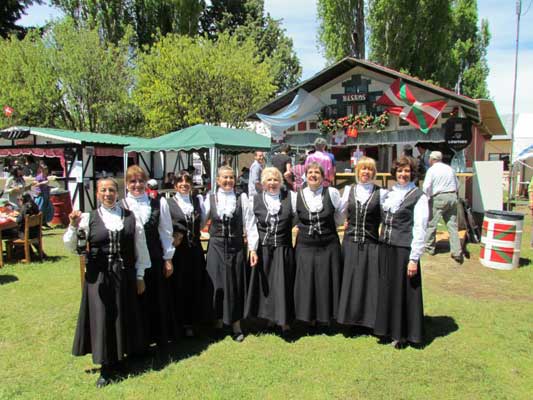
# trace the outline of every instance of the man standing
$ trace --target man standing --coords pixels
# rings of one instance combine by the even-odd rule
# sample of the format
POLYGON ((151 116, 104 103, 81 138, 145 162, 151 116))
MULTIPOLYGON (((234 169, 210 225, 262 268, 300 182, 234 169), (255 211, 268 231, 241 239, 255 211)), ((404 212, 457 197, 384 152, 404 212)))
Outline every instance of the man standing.
POLYGON ((425 240, 426 246, 426 250, 430 255, 435 255, 435 241, 437 225, 442 216, 445 221, 448 229, 451 252, 451 258, 462 265, 463 257, 458 232, 457 218, 458 184, 455 174, 452 168, 442 162, 442 153, 438 151, 432 151, 429 157, 430 168, 427 170, 423 186, 423 190, 430 199, 431 209, 431 217, 428 226, 425 240))
POLYGON ((288 154, 290 151, 290 145, 286 143, 282 143, 279 149, 279 153, 273 156, 271 161, 273 166, 277 168, 283 176, 286 189, 292 189, 292 160, 288 154))
POLYGON ((264 153, 261 151, 255 151, 254 161, 250 167, 248 186, 248 196, 250 197, 254 196, 257 192, 261 191, 262 186, 261 183, 261 174, 264 167, 265 160, 264 157, 264 153))
POLYGON ((305 162, 305 167, 311 163, 314 162, 318 163, 322 168, 324 172, 323 186, 327 187, 333 184, 334 178, 334 171, 331 159, 325 151, 327 145, 327 141, 323 138, 318 137, 314 142, 315 152, 309 154, 305 162))

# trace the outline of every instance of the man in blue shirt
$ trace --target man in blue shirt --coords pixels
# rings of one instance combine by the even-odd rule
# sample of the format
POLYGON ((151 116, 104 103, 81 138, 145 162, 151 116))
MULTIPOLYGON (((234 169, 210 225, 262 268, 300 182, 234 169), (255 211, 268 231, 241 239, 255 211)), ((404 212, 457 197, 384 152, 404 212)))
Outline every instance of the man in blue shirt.
POLYGON ((264 167, 265 162, 264 153, 261 151, 255 151, 254 161, 250 167, 248 187, 248 197, 254 196, 257 192, 261 191, 262 186, 261 183, 261 174, 264 167))

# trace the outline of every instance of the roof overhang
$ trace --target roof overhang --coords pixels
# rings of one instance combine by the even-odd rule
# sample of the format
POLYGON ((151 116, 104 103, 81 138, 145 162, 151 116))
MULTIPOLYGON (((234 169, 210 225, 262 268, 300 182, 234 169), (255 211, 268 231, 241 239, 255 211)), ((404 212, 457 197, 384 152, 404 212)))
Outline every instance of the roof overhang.
POLYGON ((481 117, 481 122, 482 123, 478 124, 480 129, 484 134, 491 135, 500 135, 504 136, 507 132, 498 114, 494 104, 491 100, 479 99, 475 101, 478 103, 479 112, 481 117))
POLYGON ((346 57, 338 62, 324 69, 298 85, 283 93, 248 117, 251 119, 258 119, 257 113, 269 115, 274 114, 281 109, 291 103, 297 93, 298 89, 302 88, 308 92, 312 92, 352 69, 358 66, 390 78, 394 80, 400 78, 408 84, 434 94, 440 96, 453 100, 460 106, 466 117, 470 119, 474 124, 481 126, 484 133, 492 135, 495 134, 505 134, 505 130, 498 116, 492 101, 483 99, 477 100, 454 92, 408 75, 366 60, 362 60, 350 57, 346 57), (491 121, 483 121, 485 115, 491 121))

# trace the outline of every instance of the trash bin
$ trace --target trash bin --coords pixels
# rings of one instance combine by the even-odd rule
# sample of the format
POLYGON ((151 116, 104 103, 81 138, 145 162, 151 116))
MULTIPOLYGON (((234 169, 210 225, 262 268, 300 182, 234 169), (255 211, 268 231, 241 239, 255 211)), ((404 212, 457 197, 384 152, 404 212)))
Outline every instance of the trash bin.
POLYGON ((519 265, 521 241, 524 219, 524 215, 520 213, 504 211, 489 210, 485 212, 482 228, 480 259, 481 264, 487 267, 505 270, 511 270, 519 265))
POLYGON ((69 224, 69 220, 68 216, 72 211, 72 205, 69 191, 63 190, 58 190, 51 193, 50 197, 54 210, 54 215, 51 221, 51 225, 62 225, 66 226, 69 224))

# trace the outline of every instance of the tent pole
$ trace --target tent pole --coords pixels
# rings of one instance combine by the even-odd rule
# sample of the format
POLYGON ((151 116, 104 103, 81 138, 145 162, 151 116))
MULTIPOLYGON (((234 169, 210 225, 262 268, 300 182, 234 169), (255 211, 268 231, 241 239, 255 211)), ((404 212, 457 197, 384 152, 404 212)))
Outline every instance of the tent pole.
POLYGON ((512 111, 511 134, 511 143, 510 162, 512 167, 510 171, 509 182, 509 186, 507 204, 507 210, 512 211, 511 199, 512 195, 513 178, 514 166, 513 154, 514 140, 515 118, 516 95, 517 77, 518 61, 519 39, 520 20, 521 14, 521 0, 516 0, 516 13, 517 17, 516 34, 515 61, 514 71, 513 94, 512 111))
POLYGON ((210 168, 210 180, 212 193, 216 193, 216 178, 218 162, 218 152, 217 150, 214 146, 213 148, 209 148, 210 168))

